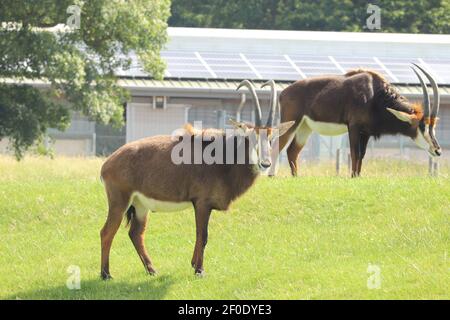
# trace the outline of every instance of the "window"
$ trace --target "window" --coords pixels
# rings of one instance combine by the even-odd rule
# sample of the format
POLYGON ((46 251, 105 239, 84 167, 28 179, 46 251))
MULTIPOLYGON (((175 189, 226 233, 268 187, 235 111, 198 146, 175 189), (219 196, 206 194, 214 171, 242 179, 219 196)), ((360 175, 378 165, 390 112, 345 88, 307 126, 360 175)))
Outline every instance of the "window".
POLYGON ((153 99, 153 108, 156 109, 165 109, 166 107, 166 97, 164 96, 155 96, 153 99))

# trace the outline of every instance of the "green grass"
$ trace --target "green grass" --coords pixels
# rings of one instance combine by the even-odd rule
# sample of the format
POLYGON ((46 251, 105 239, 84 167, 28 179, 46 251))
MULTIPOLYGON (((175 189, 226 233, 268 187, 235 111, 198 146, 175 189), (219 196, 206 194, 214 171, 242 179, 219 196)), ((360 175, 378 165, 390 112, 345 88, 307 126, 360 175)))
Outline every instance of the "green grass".
POLYGON ((98 178, 102 159, 58 158, 54 160, 30 157, 19 163, 10 158, 0 157, 0 299, 334 299, 450 299, 449 236, 450 188, 448 164, 441 167, 441 178, 428 178, 426 164, 385 161, 369 161, 363 168, 364 178, 334 177, 333 164, 305 165, 299 178, 293 179, 286 176, 286 169, 275 179, 261 177, 250 191, 234 203, 229 212, 213 212, 210 224, 210 236, 205 256, 206 278, 196 278, 190 265, 195 236, 193 211, 150 214, 146 243, 159 275, 155 277, 147 276, 124 228, 120 229, 113 244, 111 259, 111 271, 115 279, 106 283, 99 279, 100 248, 99 231, 105 220, 107 207, 103 187, 98 178), (67 269, 72 264, 81 268, 81 290, 74 291, 66 289, 67 269), (369 263, 381 267, 381 288, 370 290, 367 285, 369 263))

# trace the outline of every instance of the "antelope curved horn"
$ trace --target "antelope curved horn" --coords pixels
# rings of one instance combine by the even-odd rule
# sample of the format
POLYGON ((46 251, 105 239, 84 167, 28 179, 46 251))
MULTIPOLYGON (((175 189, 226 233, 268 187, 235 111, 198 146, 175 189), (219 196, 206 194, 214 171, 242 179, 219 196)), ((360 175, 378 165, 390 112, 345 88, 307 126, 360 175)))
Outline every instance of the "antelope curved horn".
POLYGON ((268 86, 272 87, 271 88, 271 93, 270 108, 268 120, 266 126, 269 127, 273 127, 274 121, 276 114, 278 98, 277 97, 277 92, 274 80, 270 80, 262 85, 261 88, 268 86))
POLYGON ((262 114, 258 97, 254 86, 253 83, 248 80, 243 80, 238 86, 236 90, 238 90, 243 87, 247 87, 249 90, 252 96, 254 104, 255 112, 255 123, 256 127, 261 127, 262 125, 262 114))
POLYGON ((411 68, 414 72, 419 80, 420 83, 422 88, 423 94, 423 99, 424 117, 425 119, 430 117, 430 101, 428 92, 427 87, 422 77, 412 65, 411 68))
POLYGON ((431 114, 430 116, 432 119, 437 117, 439 111, 440 103, 440 99, 439 90, 436 82, 434 78, 425 70, 420 66, 414 63, 413 64, 419 69, 420 69, 430 82, 432 86, 433 90, 433 104, 431 110, 431 114))

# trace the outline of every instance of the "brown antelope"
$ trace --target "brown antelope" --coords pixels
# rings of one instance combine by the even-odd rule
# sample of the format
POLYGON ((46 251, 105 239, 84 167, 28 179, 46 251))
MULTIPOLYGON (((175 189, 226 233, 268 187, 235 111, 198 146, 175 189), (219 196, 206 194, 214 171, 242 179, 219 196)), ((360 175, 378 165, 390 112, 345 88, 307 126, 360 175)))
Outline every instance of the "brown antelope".
MULTIPOLYGON (((106 222, 101 231, 101 278, 110 279, 109 258, 111 244, 125 214, 130 225, 129 236, 148 274, 154 274, 155 270, 145 247, 144 234, 146 228, 148 211, 157 212, 182 210, 192 205, 195 211, 196 233, 196 241, 191 264, 197 275, 203 275, 203 256, 208 236, 208 223, 211 210, 227 210, 231 202, 241 195, 252 186, 260 171, 271 166, 271 141, 288 130, 295 122, 285 123, 273 128, 273 122, 277 101, 274 81, 267 83, 271 86, 273 98, 271 102, 270 113, 266 126, 262 125, 261 110, 256 92, 252 83, 246 80, 239 85, 238 90, 244 86, 249 89, 253 99, 256 117, 255 126, 233 121, 234 126, 244 133, 240 144, 244 143, 244 161, 239 164, 237 160, 238 137, 226 135, 223 131, 212 129, 197 132, 191 125, 186 126, 182 137, 164 136, 154 136, 126 144, 111 155, 104 164, 101 170, 101 177, 104 183, 108 200, 109 210, 106 222), (198 164, 181 163, 176 165, 173 160, 173 154, 181 139, 187 138, 195 143, 199 138, 202 152, 214 141, 222 141, 224 155, 229 155, 231 145, 233 161, 222 164, 218 163, 208 164, 202 161, 198 164), (252 135, 255 139, 254 147, 249 143, 252 135), (264 130, 268 134, 261 134, 264 130)), ((196 151, 194 147, 185 152, 196 151)))
MULTIPOLYGON (((411 137, 420 148, 427 149, 431 156, 440 156, 441 150, 435 136, 435 129, 440 101, 437 83, 428 72, 418 65, 412 67, 420 82, 423 90, 423 105, 410 102, 404 97, 381 75, 374 71, 360 69, 351 71, 343 75, 322 76, 298 81, 291 85, 281 92, 280 97, 281 121, 295 121, 295 125, 279 139, 279 150, 283 149, 289 142, 287 153, 292 175, 296 177, 298 169, 298 156, 312 132, 330 136, 349 133, 352 167, 352 177, 360 175, 362 162, 366 152, 366 148, 370 137, 378 138, 385 134, 400 134, 411 137), (416 66, 429 80, 432 86, 434 95, 433 104, 431 109, 427 88, 416 66)), ((270 175, 274 174, 273 167, 270 175)), ((272 160, 277 159, 275 154, 272 160)))

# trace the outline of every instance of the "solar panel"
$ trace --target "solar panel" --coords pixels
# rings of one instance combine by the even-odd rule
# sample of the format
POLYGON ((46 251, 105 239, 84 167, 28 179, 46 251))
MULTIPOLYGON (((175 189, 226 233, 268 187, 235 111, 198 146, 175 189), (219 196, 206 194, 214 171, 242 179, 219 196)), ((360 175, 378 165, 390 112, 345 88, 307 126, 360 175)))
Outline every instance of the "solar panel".
POLYGON ((322 69, 318 70, 316 69, 302 68, 302 69, 307 77, 314 77, 322 75, 329 75, 342 74, 336 69, 322 69))
POLYGON ((239 58, 239 54, 237 53, 229 53, 223 52, 225 53, 219 52, 201 52, 201 56, 205 59, 220 59, 239 58))
POLYGON ((208 64, 210 68, 215 74, 217 78, 228 79, 255 79, 258 77, 255 73, 247 64, 241 57, 239 54, 235 54, 231 53, 227 54, 213 53, 204 53, 202 52, 198 54, 203 58, 204 62, 208 64))
POLYGON ((262 78, 265 79, 273 79, 285 81, 294 81, 302 79, 298 73, 261 73, 262 78))
POLYGON ((375 69, 378 71, 383 71, 383 70, 379 63, 376 62, 372 57, 362 58, 341 57, 337 56, 339 57, 334 57, 335 61, 345 70, 347 71, 353 69, 362 68, 366 68, 375 69))
POLYGON ((292 67, 290 66, 278 66, 268 65, 264 66, 260 65, 253 66, 261 73, 271 73, 273 72, 278 73, 276 72, 284 73, 288 72, 292 73, 293 71, 292 67))
POLYGON ((167 58, 196 58, 194 52, 184 51, 162 51, 161 54, 162 57, 167 58))
POLYGON ((320 75, 325 74, 341 74, 344 72, 327 56, 323 56, 301 55, 289 55, 288 57, 302 72, 305 77, 311 77, 320 75))
POLYGON ((236 71, 237 72, 223 71, 216 71, 217 78, 222 79, 255 79, 256 77, 254 73, 252 73, 248 72, 248 73, 236 71))
POLYGON ((424 59, 424 63, 428 68, 429 69, 433 71, 433 76, 434 74, 437 78, 438 83, 444 83, 449 84, 450 82, 450 60, 438 59, 424 59))
POLYGON ((254 60, 273 61, 284 61, 283 55, 269 54, 257 54, 251 53, 249 54, 245 54, 248 59, 250 60, 254 60))
POLYGON ((416 76, 410 67, 412 62, 417 63, 421 62, 417 59, 393 58, 380 58, 379 60, 386 68, 391 74, 394 79, 392 79, 393 82, 402 83, 413 83, 415 84, 419 82, 416 76))
POLYGON ((167 64, 167 73, 170 74, 170 77, 179 78, 212 78, 209 72, 202 63, 197 57, 194 52, 179 52, 173 51, 171 52, 165 52, 161 55, 167 64))
MULTIPOLYGON (((221 79, 237 79, 293 81, 304 78, 328 74, 342 74, 352 69, 359 68, 365 68, 374 70, 380 73, 393 83, 406 83, 417 84, 418 80, 410 68, 411 62, 419 63, 432 73, 440 84, 450 84, 450 59, 433 59, 378 57, 334 56, 304 54, 286 55, 277 54, 204 52, 182 51, 164 51, 160 54, 167 64, 167 69, 165 74, 166 78, 221 79)), ((117 70, 117 76, 148 77, 147 73, 143 71, 136 55, 130 55, 132 62, 129 70, 117 70)))
POLYGON ((373 70, 379 73, 385 77, 388 81, 393 82, 395 81, 395 77, 393 77, 391 72, 383 65, 379 59, 373 58, 355 58, 355 60, 351 60, 351 58, 345 57, 346 58, 340 57, 335 57, 336 60, 343 69, 347 71, 361 68, 364 69, 368 69, 373 70))

